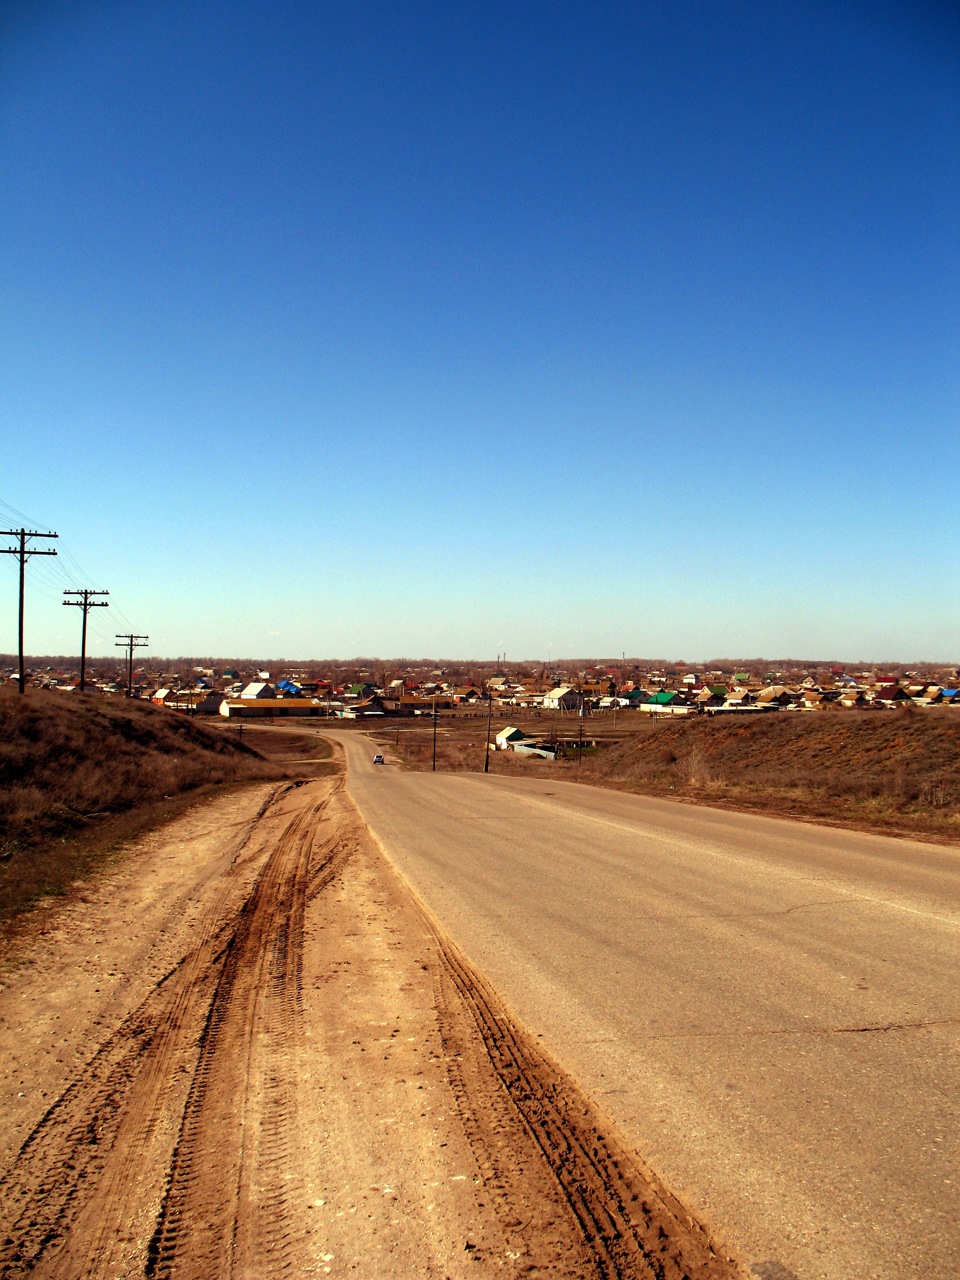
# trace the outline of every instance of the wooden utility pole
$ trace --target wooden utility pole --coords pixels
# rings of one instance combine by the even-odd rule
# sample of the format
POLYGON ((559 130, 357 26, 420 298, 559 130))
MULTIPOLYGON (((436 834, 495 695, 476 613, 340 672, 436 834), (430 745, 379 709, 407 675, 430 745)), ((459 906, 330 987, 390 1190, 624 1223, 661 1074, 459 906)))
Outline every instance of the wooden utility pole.
POLYGON ((25 569, 26 560, 33 555, 56 555, 57 551, 53 549, 47 550, 27 549, 27 540, 33 538, 43 538, 54 539, 58 537, 57 532, 47 533, 22 529, 0 531, 0 536, 18 537, 18 547, 0 548, 0 553, 16 555, 19 559, 19 622, 18 633, 19 675, 18 682, 20 695, 25 692, 24 647, 24 615, 25 569))
POLYGON ((64 590, 64 596, 79 596, 83 599, 73 600, 63 600, 62 604, 66 606, 80 607, 83 611, 82 620, 80 687, 82 693, 85 689, 85 671, 87 618, 89 611, 92 607, 108 607, 108 602, 104 600, 96 600, 92 597, 109 595, 108 591, 83 589, 79 590, 64 590))
POLYGON ((131 633, 116 636, 116 641, 124 643, 118 643, 114 646, 128 649, 128 683, 127 694, 128 698, 132 696, 133 659, 134 648, 146 646, 150 636, 131 633))
POLYGON ((490 742, 490 738, 492 714, 492 691, 488 689, 487 692, 488 710, 486 734, 486 746, 484 768, 484 773, 489 773, 490 742))

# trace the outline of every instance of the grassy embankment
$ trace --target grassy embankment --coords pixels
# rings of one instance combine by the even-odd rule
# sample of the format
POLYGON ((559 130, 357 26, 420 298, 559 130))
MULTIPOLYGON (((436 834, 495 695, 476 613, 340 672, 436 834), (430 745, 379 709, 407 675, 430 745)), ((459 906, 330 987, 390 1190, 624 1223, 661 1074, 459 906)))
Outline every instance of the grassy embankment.
MULTIPOLYGON (((960 843, 960 711, 954 708, 862 713, 844 710, 802 714, 784 712, 753 716, 662 718, 657 724, 635 714, 621 714, 615 727, 610 717, 587 718, 584 733, 600 745, 585 752, 580 764, 575 758, 552 762, 506 753, 491 753, 492 772, 557 778, 722 807, 735 808, 947 843, 960 843)), ((452 720, 439 723, 437 768, 483 770, 485 722, 452 720)), ((411 768, 432 768, 432 731, 427 724, 400 733, 399 752, 411 768)), ((547 740, 553 728, 568 739, 578 734, 574 718, 552 726, 545 717, 516 724, 547 740)), ((393 746, 393 735, 385 731, 382 739, 393 746)), ((503 725, 495 719, 493 734, 503 725)))
POLYGON ((0 692, 0 925, 42 897, 58 894, 111 857, 122 842, 171 817, 212 787, 286 776, 283 767, 268 762, 247 743, 188 718, 138 702, 87 695, 29 691, 23 696, 4 688, 0 692))

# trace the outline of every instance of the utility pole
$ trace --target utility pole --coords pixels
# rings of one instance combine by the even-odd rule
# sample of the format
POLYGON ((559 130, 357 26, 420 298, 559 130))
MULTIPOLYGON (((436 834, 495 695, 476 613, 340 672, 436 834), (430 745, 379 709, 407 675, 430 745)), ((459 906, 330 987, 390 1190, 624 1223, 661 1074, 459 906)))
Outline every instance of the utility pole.
POLYGON ((18 636, 19 670, 18 686, 21 695, 25 690, 24 649, 24 615, 25 569, 26 560, 32 555, 56 555, 57 551, 53 549, 47 550, 27 549, 27 539, 36 538, 54 539, 58 537, 57 532, 47 533, 22 529, 0 531, 0 536, 18 537, 18 547, 0 548, 0 553, 16 555, 19 559, 19 621, 18 636))
POLYGON ((433 750, 432 771, 436 771, 436 757, 437 735, 437 709, 436 696, 433 700, 433 750))
POLYGON ((133 659, 134 648, 145 647, 150 636, 131 633, 116 636, 116 642, 124 642, 115 644, 115 647, 120 647, 128 649, 128 683, 127 694, 128 698, 132 696, 133 659))
POLYGON ((79 607, 83 610, 82 621, 80 684, 80 692, 85 691, 85 667, 86 651, 87 617, 90 609, 94 607, 108 607, 108 602, 104 600, 94 600, 95 596, 105 596, 109 594, 107 590, 99 591, 83 589, 81 590, 64 590, 64 596, 79 596, 83 599, 73 600, 66 599, 61 602, 65 606, 79 607))
POLYGON ((490 739, 492 712, 492 692, 488 688, 487 693, 488 709, 486 739, 486 748, 484 768, 484 773, 489 773, 490 739))

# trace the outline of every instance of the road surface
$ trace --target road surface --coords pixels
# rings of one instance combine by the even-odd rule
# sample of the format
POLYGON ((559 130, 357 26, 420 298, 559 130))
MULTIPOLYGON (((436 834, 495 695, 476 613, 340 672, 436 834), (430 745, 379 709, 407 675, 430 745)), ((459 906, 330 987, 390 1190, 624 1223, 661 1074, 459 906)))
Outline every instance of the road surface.
POLYGON ((958 1191, 960 960, 960 854, 959 850, 677 804, 564 783, 467 774, 423 774, 371 763, 375 747, 359 734, 332 733, 348 751, 348 789, 381 846, 442 928, 495 987, 545 1050, 572 1074, 662 1177, 740 1250, 763 1280, 883 1280, 960 1275, 960 1195, 958 1191))
POLYGON ((184 814, 129 846, 113 865, 21 919, 16 938, 0 939, 0 1279, 103 1280, 146 1275, 156 1280, 301 1280, 309 1276, 371 1280, 520 1280, 531 1275, 569 1280, 743 1280, 746 1272, 628 1150, 581 1092, 510 1018, 494 990, 430 922, 368 834, 337 773, 316 779, 253 785, 202 798, 184 814))

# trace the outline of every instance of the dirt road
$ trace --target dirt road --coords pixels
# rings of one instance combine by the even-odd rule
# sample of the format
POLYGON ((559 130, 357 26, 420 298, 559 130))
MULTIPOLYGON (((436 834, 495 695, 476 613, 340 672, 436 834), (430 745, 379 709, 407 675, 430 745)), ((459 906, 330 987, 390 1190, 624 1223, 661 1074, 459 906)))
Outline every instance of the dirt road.
POLYGON ((635 1276, 711 1280, 743 1274, 512 1022, 495 993, 430 924, 368 836, 337 777, 296 785, 260 786, 204 804, 141 843, 118 869, 67 904, 41 910, 34 935, 5 966, 0 997, 0 1277, 292 1277, 635 1276))

